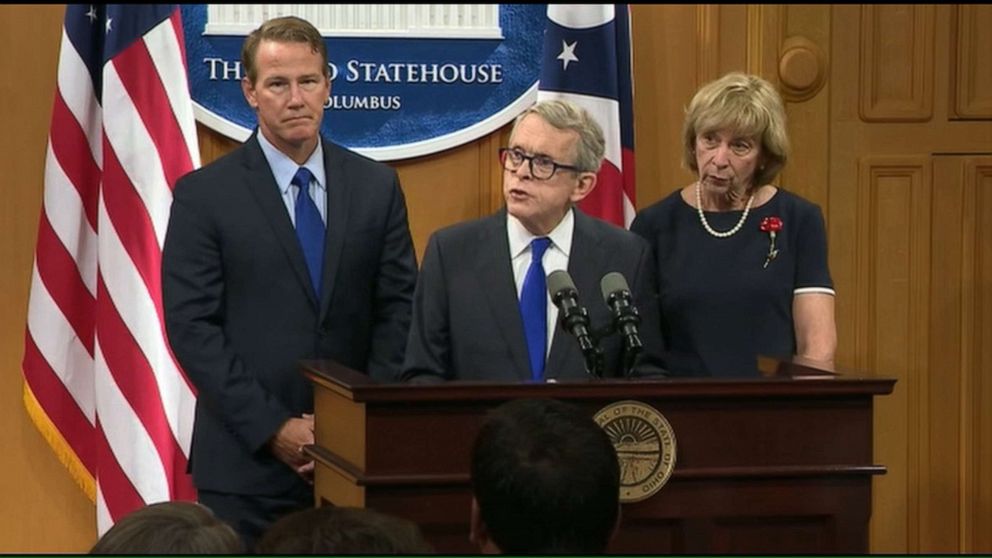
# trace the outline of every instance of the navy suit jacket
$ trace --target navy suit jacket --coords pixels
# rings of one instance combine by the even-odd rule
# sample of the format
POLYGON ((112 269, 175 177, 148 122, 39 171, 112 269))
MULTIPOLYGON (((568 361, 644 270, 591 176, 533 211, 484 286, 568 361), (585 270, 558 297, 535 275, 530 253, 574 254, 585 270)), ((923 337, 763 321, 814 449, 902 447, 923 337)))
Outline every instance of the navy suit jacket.
POLYGON ((417 270, 403 193, 394 170, 323 139, 327 192, 327 224, 321 299, 317 301, 293 225, 256 136, 252 136, 242 147, 177 181, 163 253, 163 296, 167 333, 175 355, 198 392, 191 461, 195 485, 199 488, 238 494, 281 494, 303 482, 293 470, 272 455, 266 444, 288 418, 313 411, 313 390, 298 368, 300 359, 332 359, 381 379, 393 379, 401 367, 417 270))
MULTIPOLYGON (((402 379, 418 383, 458 379, 515 382, 530 380, 530 364, 511 262, 504 209, 491 216, 459 224, 437 231, 429 240, 415 294, 413 316, 402 379)), ((612 314, 601 296, 600 279, 609 272, 621 272, 628 281, 642 319, 640 334, 644 348, 635 370, 640 375, 664 374, 661 356, 663 349, 655 291, 654 266, 649 246, 639 236, 601 220, 590 217, 575 209, 575 224, 567 271, 576 285, 581 304, 587 308, 593 328, 603 328, 610 323, 612 314)), ((559 325, 555 331, 545 368, 545 378, 580 379, 589 377, 578 341, 559 325)), ((622 376, 622 342, 619 335, 612 335, 601 342, 605 357, 605 376, 622 376)))

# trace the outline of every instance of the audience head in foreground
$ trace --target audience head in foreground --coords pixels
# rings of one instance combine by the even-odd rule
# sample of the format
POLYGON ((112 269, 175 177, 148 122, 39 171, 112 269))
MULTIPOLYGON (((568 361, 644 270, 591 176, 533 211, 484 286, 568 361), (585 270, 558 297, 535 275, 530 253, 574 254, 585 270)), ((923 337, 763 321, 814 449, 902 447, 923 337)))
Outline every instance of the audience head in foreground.
POLYGON ((604 552, 619 524, 619 489, 620 473, 617 455, 606 433, 582 410, 570 404, 554 400, 522 399, 509 402, 492 411, 479 432, 473 447, 471 470, 474 497, 472 509, 471 538, 484 552, 515 554, 594 554, 604 552))
POLYGON ((259 554, 367 554, 388 555, 433 554, 433 549, 424 539, 418 526, 411 521, 361 508, 323 506, 293 513, 277 521, 262 537, 254 550, 259 554))
POLYGON ((224 554, 241 553, 245 550, 240 537, 230 526, 217 518, 207 507, 191 502, 174 501, 152 504, 137 510, 121 519, 103 535, 91 549, 90 554, 224 554))

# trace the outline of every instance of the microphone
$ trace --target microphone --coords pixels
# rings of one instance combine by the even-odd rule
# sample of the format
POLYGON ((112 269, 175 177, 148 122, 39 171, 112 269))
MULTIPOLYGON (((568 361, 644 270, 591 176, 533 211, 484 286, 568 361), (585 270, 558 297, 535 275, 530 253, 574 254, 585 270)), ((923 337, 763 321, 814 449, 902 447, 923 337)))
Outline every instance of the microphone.
POLYGON ((640 316, 632 301, 632 296, 627 282, 623 275, 617 272, 612 272, 605 275, 601 280, 601 290, 604 300, 613 312, 613 330, 620 332, 623 337, 624 361, 625 375, 629 375, 632 370, 635 358, 644 348, 638 334, 638 326, 640 322, 640 316))
POLYGON ((553 302, 559 309, 560 315, 560 322, 563 328, 577 339, 585 359, 586 368, 587 372, 595 377, 602 377, 603 359, 602 350, 598 345, 598 341, 590 334, 590 322, 587 310, 579 304, 577 290, 573 281, 565 270, 556 270, 547 276, 547 286, 553 302))

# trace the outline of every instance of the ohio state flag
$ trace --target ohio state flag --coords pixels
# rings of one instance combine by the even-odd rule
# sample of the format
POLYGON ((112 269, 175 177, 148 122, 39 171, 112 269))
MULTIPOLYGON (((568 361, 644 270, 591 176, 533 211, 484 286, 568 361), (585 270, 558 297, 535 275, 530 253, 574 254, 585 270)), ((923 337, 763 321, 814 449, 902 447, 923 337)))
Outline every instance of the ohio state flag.
POLYGON ((568 100, 587 109, 602 126, 606 142, 606 156, 598 174, 597 186, 590 195, 578 205, 586 213, 628 228, 635 215, 634 142, 632 110, 631 51, 629 8, 626 4, 600 5, 548 5, 538 101, 556 99, 568 100))

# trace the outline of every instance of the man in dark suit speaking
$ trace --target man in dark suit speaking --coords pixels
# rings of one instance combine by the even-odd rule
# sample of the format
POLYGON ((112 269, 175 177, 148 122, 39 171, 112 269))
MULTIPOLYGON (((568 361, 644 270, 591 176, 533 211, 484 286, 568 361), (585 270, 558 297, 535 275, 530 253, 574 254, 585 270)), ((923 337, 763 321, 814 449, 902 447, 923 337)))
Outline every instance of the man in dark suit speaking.
POLYGON ((199 393, 190 464, 201 502, 235 527, 250 544, 270 522, 291 511, 314 505, 311 484, 313 465, 301 452, 302 446, 313 443, 312 390, 297 366, 301 359, 330 358, 379 378, 393 379, 401 366, 417 272, 404 197, 395 171, 322 139, 319 131, 331 85, 326 48, 318 31, 303 19, 288 17, 269 20, 247 37, 242 51, 243 93, 258 117, 258 129, 246 143, 215 162, 182 178, 177 185, 163 252, 163 297, 167 331, 173 351, 199 393))
MULTIPOLYGON (((548 293, 545 276, 555 270, 567 270, 588 309, 590 329, 610 323, 613 315, 599 296, 601 277, 615 271, 629 279, 634 303, 640 311, 643 350, 635 364, 635 373, 660 373, 661 335, 656 303, 649 293, 654 292, 654 268, 649 247, 635 234, 585 214, 572 206, 592 192, 604 154, 604 138, 600 127, 585 110, 563 101, 543 101, 518 116, 507 148, 500 150, 505 208, 494 215, 439 230, 429 239, 414 299, 413 317, 402 378, 419 383, 458 379, 479 379, 501 381, 542 381, 586 377, 586 357, 577 340, 557 326, 559 312, 548 293)), ((602 341, 604 375, 617 376, 623 374, 621 337, 612 335, 602 341)))

